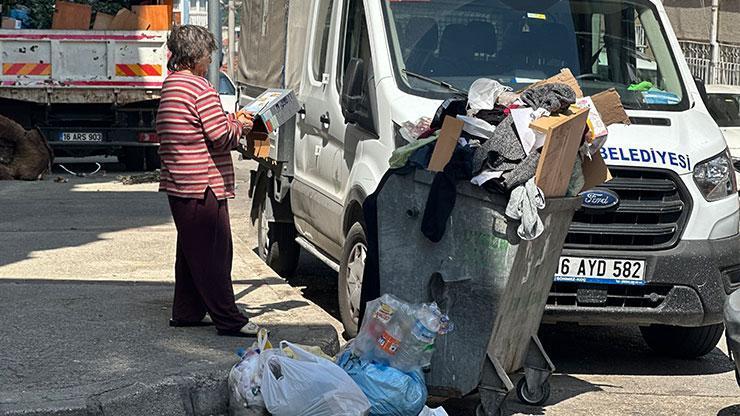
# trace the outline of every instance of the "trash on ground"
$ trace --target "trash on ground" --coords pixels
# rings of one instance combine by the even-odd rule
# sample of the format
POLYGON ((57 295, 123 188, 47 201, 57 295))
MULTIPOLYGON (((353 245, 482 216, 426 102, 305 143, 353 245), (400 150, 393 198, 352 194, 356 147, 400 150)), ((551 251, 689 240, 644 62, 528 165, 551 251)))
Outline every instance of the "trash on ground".
POLYGON ((419 370, 407 373, 389 366, 364 360, 353 354, 351 347, 346 349, 338 355, 337 364, 345 370, 366 395, 371 405, 370 416, 418 416, 423 409, 427 398, 427 391, 423 376, 419 370))
POLYGON ((276 352, 268 339, 267 330, 263 329, 258 334, 257 341, 254 342, 251 347, 238 353, 241 359, 229 372, 228 383, 230 398, 230 408, 235 411, 246 409, 265 409, 265 404, 260 389, 263 369, 266 357, 276 352))
POLYGON ((50 172, 53 161, 53 153, 46 140, 37 129, 25 130, 21 125, 6 117, 0 115, 0 180, 41 180, 46 174, 50 172))
POLYGON ((429 365, 434 351, 434 345, 437 335, 447 334, 452 328, 447 316, 443 314, 435 303, 427 304, 408 304, 389 294, 386 294, 377 299, 368 303, 359 333, 352 345, 352 353, 368 362, 373 362, 393 367, 405 372, 417 371, 429 365))
POLYGON ((289 342, 282 341, 276 353, 268 356, 264 362, 260 391, 267 409, 273 416, 363 416, 368 414, 370 407, 367 397, 347 373, 332 361, 317 356, 289 342), (288 346, 296 358, 291 358, 283 351, 288 346))
POLYGON ((127 175, 119 176, 118 179, 121 183, 125 185, 129 185, 147 183, 156 183, 160 181, 160 170, 156 170, 154 171, 140 174, 132 175, 127 175))

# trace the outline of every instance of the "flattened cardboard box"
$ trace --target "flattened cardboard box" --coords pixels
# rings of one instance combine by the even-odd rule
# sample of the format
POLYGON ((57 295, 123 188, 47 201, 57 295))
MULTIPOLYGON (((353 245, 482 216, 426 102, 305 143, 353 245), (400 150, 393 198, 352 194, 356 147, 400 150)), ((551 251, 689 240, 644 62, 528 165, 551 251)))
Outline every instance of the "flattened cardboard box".
POLYGON ((282 125, 297 114, 301 106, 292 90, 288 89, 268 89, 243 109, 255 114, 255 123, 254 130, 260 132, 273 133, 282 125))

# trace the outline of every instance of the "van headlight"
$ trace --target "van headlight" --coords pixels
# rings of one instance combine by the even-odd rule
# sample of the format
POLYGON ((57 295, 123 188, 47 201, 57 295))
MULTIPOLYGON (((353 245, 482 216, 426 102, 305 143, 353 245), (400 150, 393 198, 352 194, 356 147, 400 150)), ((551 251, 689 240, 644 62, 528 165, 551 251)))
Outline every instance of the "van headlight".
POLYGON ((721 153, 707 160, 697 164, 694 169, 693 174, 694 180, 705 199, 710 202, 719 200, 729 196, 737 194, 737 187, 733 164, 728 149, 721 153))

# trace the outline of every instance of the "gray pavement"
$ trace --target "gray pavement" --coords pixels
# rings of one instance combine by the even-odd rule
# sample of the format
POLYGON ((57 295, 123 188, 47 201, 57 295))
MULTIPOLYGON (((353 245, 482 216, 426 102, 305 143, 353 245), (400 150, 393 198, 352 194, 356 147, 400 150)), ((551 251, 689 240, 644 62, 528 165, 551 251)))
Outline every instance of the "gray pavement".
MULTIPOLYGON (((171 328, 167 325, 172 293, 175 232, 164 195, 156 192, 158 184, 122 185, 115 180, 120 173, 110 173, 83 178, 56 174, 41 182, 0 182, 0 308, 0 414, 55 414, 74 415, 131 414, 211 415, 227 413, 226 374, 236 360, 235 350, 253 341, 244 339, 216 336, 214 328, 171 328), (56 175, 67 179, 68 183, 54 183, 56 175)), ((248 201, 241 197, 231 203, 235 249, 233 280, 236 297, 242 311, 255 321, 271 330, 271 338, 318 346, 331 355, 338 349, 342 324, 281 279, 257 257, 242 237, 248 234, 248 201)), ((239 194, 246 195, 246 162, 239 162, 239 194)))
MULTIPOLYGON (((116 172, 103 177, 73 178, 66 184, 49 181, 38 183, 0 182, 0 350, 0 413, 19 414, 20 409, 57 409, 63 414, 218 414, 225 412, 224 374, 234 360, 233 350, 242 344, 237 340, 216 337, 212 328, 172 329, 166 326, 171 293, 174 231, 163 195, 156 193, 156 184, 124 186, 115 182, 116 172)), ((545 408, 519 405, 513 397, 506 402, 505 415, 695 415, 740 416, 740 390, 735 382, 724 342, 707 356, 696 360, 678 360, 661 357, 649 351, 636 328, 549 326, 542 329, 542 339, 558 370, 552 381, 552 396, 545 408)), ((279 278, 255 256, 256 235, 247 218, 246 180, 250 162, 237 161, 238 198, 230 204, 235 245, 234 287, 246 312, 273 329, 273 340, 282 337, 334 349, 341 326, 336 319, 336 274, 308 255, 302 257, 298 275, 286 282, 279 278)), ((474 399, 443 404, 451 416, 472 415, 474 399)))

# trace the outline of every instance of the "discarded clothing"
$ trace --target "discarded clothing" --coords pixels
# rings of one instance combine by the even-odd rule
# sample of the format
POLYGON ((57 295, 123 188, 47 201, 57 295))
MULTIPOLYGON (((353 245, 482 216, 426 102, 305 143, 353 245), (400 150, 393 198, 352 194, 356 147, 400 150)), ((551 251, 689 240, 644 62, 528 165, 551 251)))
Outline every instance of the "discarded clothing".
POLYGON ((567 197, 575 196, 579 194, 583 188, 585 184, 585 178, 583 174, 582 161, 580 157, 577 157, 575 162, 573 171, 571 176, 566 194, 567 197))
POLYGON ((491 125, 485 121, 475 117, 459 115, 456 117, 464 122, 463 131, 468 133, 476 137, 488 139, 492 138, 495 131, 495 126, 491 125))
POLYGON ((446 166, 443 172, 439 172, 435 175, 429 192, 421 225, 421 231, 432 242, 439 242, 444 235, 447 223, 454 207, 457 193, 456 184, 457 180, 467 180, 471 178, 473 169, 472 160, 473 150, 468 146, 458 145, 455 150, 451 159, 446 166))
POLYGON ((449 98, 444 101, 437 110, 433 119, 430 125, 430 128, 435 129, 441 129, 445 116, 449 116, 454 118, 459 115, 467 115, 467 99, 454 97, 453 98, 449 98))
POLYGON ((545 207, 545 199, 544 195, 534 182, 534 178, 530 178, 525 185, 518 187, 512 191, 506 210, 506 215, 515 220, 520 220, 521 223, 517 230, 517 234, 524 240, 532 240, 541 235, 544 230, 544 225, 539 217, 538 210, 545 207))
MULTIPOLYGON (((495 158, 500 156, 510 161, 518 162, 524 159, 526 155, 514 128, 513 118, 509 115, 497 127, 493 137, 485 142, 481 146, 475 154, 473 160, 473 166, 478 170, 489 168, 496 169, 495 162, 488 165, 484 165, 485 162, 490 161, 489 155, 495 158)), ((497 169, 500 170, 508 170, 506 169, 497 169)))
POLYGON ((480 78, 473 82, 470 87, 468 93, 468 107, 470 110, 469 114, 474 115, 481 110, 489 110, 493 109, 500 95, 505 92, 511 91, 510 87, 505 86, 494 80, 486 78, 480 78))
POLYGON ((565 84, 555 83, 550 84, 545 84, 527 89, 520 96, 521 101, 531 108, 536 109, 542 108, 554 114, 563 112, 571 105, 576 102, 576 94, 571 87, 565 84))
POLYGON ((511 190, 526 183, 529 180, 534 177, 540 157, 540 153, 535 151, 531 153, 520 163, 511 170, 503 174, 503 186, 506 191, 511 190))
POLYGON ((404 166, 415 151, 424 146, 437 140, 438 136, 438 132, 434 135, 424 139, 420 139, 398 148, 393 151, 389 161, 390 168, 395 169, 404 166))
POLYGON ((402 124, 399 130, 399 133, 407 142, 412 143, 428 130, 432 120, 428 117, 421 117, 414 122, 407 121, 402 124))
POLYGON ((476 114, 476 118, 480 119, 485 121, 493 126, 498 126, 507 116, 506 111, 506 107, 497 105, 493 109, 489 110, 481 110, 476 114))

